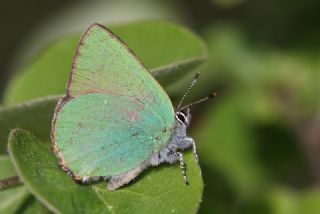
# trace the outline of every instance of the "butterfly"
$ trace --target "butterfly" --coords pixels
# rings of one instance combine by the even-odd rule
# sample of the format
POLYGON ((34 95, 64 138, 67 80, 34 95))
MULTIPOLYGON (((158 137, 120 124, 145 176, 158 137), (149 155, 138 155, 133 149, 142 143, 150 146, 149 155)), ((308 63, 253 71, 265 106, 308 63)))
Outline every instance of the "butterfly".
MULTIPOLYGON (((61 168, 65 171, 75 180, 85 184, 103 180, 107 181, 107 190, 114 190, 128 183, 149 166, 156 166, 164 162, 171 163, 179 161, 182 170, 185 183, 188 183, 182 151, 192 146, 195 159, 198 160, 195 141, 185 133, 191 121, 189 106, 180 108, 184 95, 175 112, 168 96, 159 84, 152 76, 143 64, 124 42, 108 29, 100 24, 93 24, 82 35, 73 60, 72 67, 66 90, 66 95, 61 98, 56 106, 52 124, 51 138, 53 145, 53 150, 59 161, 61 168)), ((198 73, 187 91, 194 85, 200 75, 198 73)), ((214 94, 196 102, 201 102, 213 96, 214 94)))

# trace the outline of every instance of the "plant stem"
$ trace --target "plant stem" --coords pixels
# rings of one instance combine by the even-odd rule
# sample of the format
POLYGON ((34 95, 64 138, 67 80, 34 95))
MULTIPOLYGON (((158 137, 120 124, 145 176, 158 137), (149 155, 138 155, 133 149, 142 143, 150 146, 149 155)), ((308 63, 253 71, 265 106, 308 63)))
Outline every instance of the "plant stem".
POLYGON ((11 176, 13 177, 9 177, 4 179, 0 179, 0 191, 3 191, 7 189, 16 187, 22 185, 22 183, 19 177, 17 176, 11 176))

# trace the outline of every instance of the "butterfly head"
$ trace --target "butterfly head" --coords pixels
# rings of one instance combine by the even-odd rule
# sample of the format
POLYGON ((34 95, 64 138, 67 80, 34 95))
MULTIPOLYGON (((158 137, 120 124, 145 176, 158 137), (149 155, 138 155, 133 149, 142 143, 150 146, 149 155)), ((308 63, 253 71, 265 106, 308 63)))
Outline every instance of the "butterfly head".
POLYGON ((188 108, 180 110, 179 110, 175 113, 175 117, 177 122, 180 126, 186 126, 186 127, 190 125, 191 121, 191 118, 190 109, 188 108))

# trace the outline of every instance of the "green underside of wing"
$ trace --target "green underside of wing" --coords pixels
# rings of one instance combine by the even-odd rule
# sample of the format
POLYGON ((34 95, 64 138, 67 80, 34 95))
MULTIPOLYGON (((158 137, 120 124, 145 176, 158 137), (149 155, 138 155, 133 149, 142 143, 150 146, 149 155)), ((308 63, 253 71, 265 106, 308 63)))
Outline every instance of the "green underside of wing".
POLYGON ((92 93, 75 98, 66 103, 60 110, 56 119, 54 131, 55 144, 57 145, 59 152, 67 166, 76 176, 108 176, 120 174, 128 171, 134 168, 147 159, 153 152, 157 151, 167 143, 171 135, 171 131, 174 124, 174 118, 171 105, 153 106, 142 103, 133 97, 127 96, 119 96, 107 94, 92 93), (164 133, 164 129, 169 130, 164 133))

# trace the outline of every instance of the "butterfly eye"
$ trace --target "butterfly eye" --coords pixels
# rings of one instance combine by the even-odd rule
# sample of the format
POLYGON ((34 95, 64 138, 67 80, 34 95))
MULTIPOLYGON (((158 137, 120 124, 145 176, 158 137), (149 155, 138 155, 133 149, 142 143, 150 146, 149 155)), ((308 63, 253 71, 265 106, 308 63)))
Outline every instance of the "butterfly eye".
POLYGON ((176 119, 181 123, 182 123, 186 125, 187 124, 187 120, 186 115, 182 112, 177 112, 176 115, 176 119))

